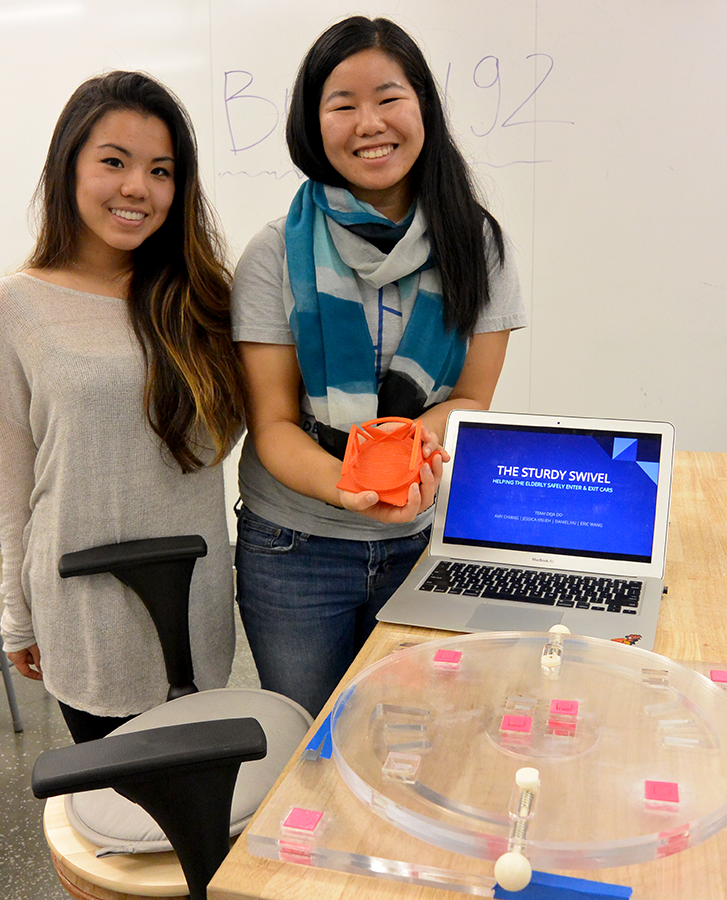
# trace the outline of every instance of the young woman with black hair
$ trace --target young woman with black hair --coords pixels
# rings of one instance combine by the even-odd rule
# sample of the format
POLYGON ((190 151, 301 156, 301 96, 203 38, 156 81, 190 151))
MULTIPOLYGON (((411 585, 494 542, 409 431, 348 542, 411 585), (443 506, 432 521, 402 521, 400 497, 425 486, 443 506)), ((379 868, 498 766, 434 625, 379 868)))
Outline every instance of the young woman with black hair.
POLYGON ((419 48, 403 30, 389 20, 353 16, 331 27, 317 40, 302 63, 293 92, 286 137, 293 161, 307 177, 284 219, 268 224, 252 241, 241 258, 233 287, 233 328, 249 390, 248 435, 240 465, 241 505, 237 553, 238 603, 264 688, 283 692, 316 715, 375 624, 376 613, 406 575, 427 544, 432 505, 442 472, 441 437, 449 409, 488 408, 503 364, 510 330, 526 324, 516 273, 499 225, 478 200, 467 167, 449 132, 435 82, 419 48), (383 503, 374 492, 349 493, 336 488, 350 425, 385 415, 421 419, 424 464, 403 508, 383 503))
POLYGON ((101 737, 126 719, 164 701, 168 686, 160 647, 153 623, 138 597, 109 574, 62 581, 57 570, 61 554, 113 542, 188 533, 205 536, 210 553, 195 568, 190 601, 190 634, 198 687, 221 687, 227 683, 234 650, 233 589, 220 464, 243 428, 243 382, 230 334, 230 278, 199 182, 194 131, 181 103, 160 83, 139 72, 113 72, 83 83, 69 99, 55 127, 36 198, 40 216, 39 238, 24 271, 0 279, 0 516, 5 606, 1 622, 5 650, 22 675, 43 681, 58 701, 75 740, 101 737))

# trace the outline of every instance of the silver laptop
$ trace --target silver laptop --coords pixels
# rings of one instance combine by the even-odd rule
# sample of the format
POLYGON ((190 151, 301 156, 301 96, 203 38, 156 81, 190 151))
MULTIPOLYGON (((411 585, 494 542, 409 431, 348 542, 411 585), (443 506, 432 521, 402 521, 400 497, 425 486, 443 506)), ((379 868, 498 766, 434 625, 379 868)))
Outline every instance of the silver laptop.
POLYGON ((610 639, 652 649, 662 595, 673 462, 674 428, 670 423, 595 419, 456 410, 449 415, 444 445, 451 456, 439 490, 428 552, 378 614, 378 620, 462 632, 488 631, 545 631, 560 622, 573 633, 610 639))

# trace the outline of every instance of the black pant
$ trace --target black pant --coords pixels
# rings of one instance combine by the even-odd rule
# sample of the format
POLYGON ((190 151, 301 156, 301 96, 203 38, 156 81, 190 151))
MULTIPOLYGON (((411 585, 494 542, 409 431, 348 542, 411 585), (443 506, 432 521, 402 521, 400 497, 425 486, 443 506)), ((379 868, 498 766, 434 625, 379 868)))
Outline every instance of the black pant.
POLYGON ((79 743, 102 738, 121 725, 130 720, 134 716, 120 717, 106 717, 98 716, 76 709, 58 701, 60 709, 75 743, 79 743))

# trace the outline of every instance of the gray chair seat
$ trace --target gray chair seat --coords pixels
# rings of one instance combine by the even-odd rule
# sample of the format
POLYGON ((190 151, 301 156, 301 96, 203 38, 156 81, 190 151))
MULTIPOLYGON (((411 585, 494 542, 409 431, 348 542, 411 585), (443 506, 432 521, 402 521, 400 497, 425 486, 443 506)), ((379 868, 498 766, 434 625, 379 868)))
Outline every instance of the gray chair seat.
MULTIPOLYGON (((306 734, 313 721, 306 710, 288 698, 268 691, 240 689, 220 689, 201 692, 170 701, 136 717, 115 730, 112 734, 126 734, 153 728, 216 719, 251 717, 259 721, 267 738, 267 754, 265 758, 247 763, 240 767, 233 796, 230 826, 231 837, 241 832, 306 734)), ((171 850, 171 845, 155 820, 141 807, 125 798, 111 788, 66 795, 65 808, 69 821, 76 831, 100 848, 99 853, 143 853, 171 850)))

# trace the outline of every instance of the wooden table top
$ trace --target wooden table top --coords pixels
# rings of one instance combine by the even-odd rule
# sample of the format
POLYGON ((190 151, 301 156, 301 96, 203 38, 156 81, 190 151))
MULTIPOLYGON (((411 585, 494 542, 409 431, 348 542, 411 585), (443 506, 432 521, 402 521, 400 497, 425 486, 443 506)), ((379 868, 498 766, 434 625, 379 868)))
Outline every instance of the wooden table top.
MULTIPOLYGON (((654 651, 673 659, 727 663, 727 616, 722 611, 727 601, 727 453, 676 452, 665 582, 669 589, 661 607, 654 651)), ((463 895, 452 891, 251 856, 243 834, 208 887, 208 900, 335 900, 351 898, 370 900, 452 900, 463 895)), ((653 862, 605 869, 561 873, 633 887, 633 900, 685 900, 692 897, 701 900, 723 900, 727 895, 727 829, 695 847, 653 862)), ((310 731, 311 736, 331 709, 340 690, 368 665, 393 651, 403 643, 419 642, 452 636, 445 632, 380 623, 310 731)), ((249 828, 275 804, 296 805, 302 786, 296 782, 298 758, 308 741, 307 737, 259 810, 249 828)), ((482 862, 482 874, 491 876, 492 862, 482 862)), ((346 803, 360 804, 352 793, 346 803)))

